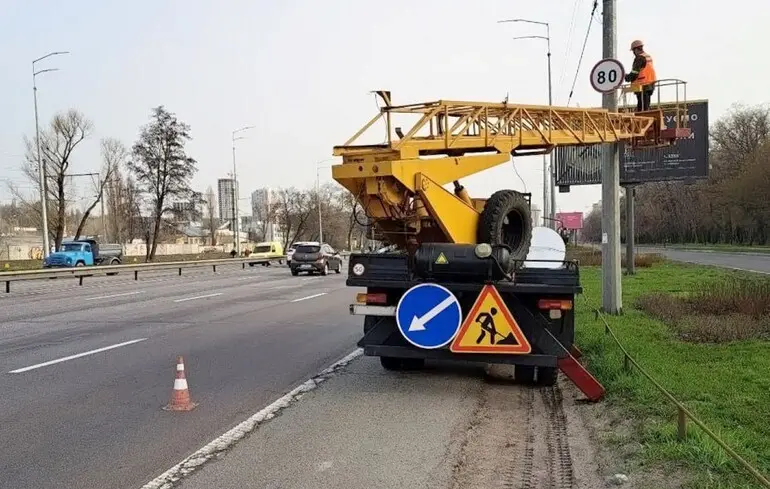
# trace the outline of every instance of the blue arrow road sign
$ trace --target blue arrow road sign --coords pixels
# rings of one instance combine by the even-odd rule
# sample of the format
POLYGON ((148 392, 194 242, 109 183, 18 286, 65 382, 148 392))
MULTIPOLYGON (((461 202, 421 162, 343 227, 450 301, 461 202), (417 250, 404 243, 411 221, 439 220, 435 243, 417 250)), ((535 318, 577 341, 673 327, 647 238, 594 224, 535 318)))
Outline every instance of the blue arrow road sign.
POLYGON ((449 343, 457 333, 460 327, 462 319, 461 309, 457 298, 446 288, 436 284, 427 283, 414 286, 404 294, 397 305, 396 314, 397 325, 401 333, 408 342, 417 347, 427 349, 439 348, 449 343))

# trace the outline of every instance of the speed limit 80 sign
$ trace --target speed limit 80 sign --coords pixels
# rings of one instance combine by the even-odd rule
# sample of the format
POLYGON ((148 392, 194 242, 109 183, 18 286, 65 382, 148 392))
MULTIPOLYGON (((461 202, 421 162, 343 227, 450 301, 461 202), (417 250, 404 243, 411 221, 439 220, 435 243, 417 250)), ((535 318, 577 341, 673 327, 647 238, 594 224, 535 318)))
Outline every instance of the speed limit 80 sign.
POLYGON ((608 93, 620 87, 624 81, 625 73, 624 68, 621 62, 615 59, 608 58, 600 61, 593 67, 590 76, 591 85, 597 91, 603 93, 608 93))

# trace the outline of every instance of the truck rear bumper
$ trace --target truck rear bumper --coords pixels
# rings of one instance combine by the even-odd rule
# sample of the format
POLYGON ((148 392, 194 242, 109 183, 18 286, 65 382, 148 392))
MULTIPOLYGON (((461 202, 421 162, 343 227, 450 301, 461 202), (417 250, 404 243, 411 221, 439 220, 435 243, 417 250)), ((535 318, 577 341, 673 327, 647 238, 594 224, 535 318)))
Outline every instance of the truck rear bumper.
POLYGON ((381 306, 361 304, 350 304, 350 314, 354 315, 388 317, 395 317, 396 313, 396 306, 381 306))
POLYGON ((369 356, 423 359, 451 361, 476 362, 491 364, 504 364, 545 367, 557 367, 558 358, 556 356, 539 354, 516 355, 484 354, 456 354, 447 349, 418 349, 414 347, 383 345, 364 345, 358 344, 363 347, 364 355, 369 356))

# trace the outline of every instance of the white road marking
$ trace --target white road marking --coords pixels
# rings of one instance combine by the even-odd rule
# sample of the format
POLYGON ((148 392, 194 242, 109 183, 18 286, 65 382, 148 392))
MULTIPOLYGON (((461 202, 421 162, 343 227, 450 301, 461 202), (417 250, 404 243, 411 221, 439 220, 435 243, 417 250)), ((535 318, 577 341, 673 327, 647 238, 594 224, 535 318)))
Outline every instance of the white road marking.
POLYGON ((107 299, 111 298, 127 296, 141 294, 145 292, 143 291, 133 291, 135 292, 131 292, 115 294, 103 296, 91 297, 84 299, 85 300, 94 300, 107 299))
POLYGON ((174 300, 175 303, 201 299, 219 296, 224 294, 222 293, 211 293, 213 294, 209 294, 198 296, 185 298, 174 300))
POLYGON ((93 350, 73 355, 50 361, 11 371, 9 373, 13 374, 16 373, 21 373, 59 363, 102 352, 133 344, 147 340, 147 338, 141 338, 93 350))
POLYGON ((297 302, 315 298, 328 294, 325 292, 321 293, 320 293, 304 297, 292 300, 291 302, 297 302))
POLYGON ((170 487, 175 482, 180 480, 193 472, 220 453, 226 451, 265 422, 273 418, 281 411, 297 401, 300 396, 318 387, 318 385, 332 377, 339 370, 363 354, 363 350, 357 349, 351 353, 275 401, 230 430, 206 445, 182 461, 142 487, 142 489, 158 489, 170 487))

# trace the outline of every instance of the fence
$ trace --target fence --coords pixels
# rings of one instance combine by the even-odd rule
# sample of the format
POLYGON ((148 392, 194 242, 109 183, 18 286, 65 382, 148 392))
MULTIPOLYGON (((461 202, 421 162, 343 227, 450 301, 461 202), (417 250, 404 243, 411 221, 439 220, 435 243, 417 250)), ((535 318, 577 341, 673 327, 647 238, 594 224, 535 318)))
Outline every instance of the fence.
POLYGON ((283 262, 286 256, 276 256, 271 258, 239 258, 202 260, 112 265, 84 267, 43 269, 5 272, 0 271, 0 282, 5 282, 5 293, 11 293, 11 282, 60 278, 77 278, 82 287, 85 278, 96 276, 114 276, 122 272, 133 272, 134 280, 138 280, 140 272, 167 270, 178 270, 178 275, 182 275, 183 269, 206 267, 211 266, 213 272, 217 272, 217 266, 240 265, 244 269, 247 264, 251 266, 273 262, 283 262))
MULTIPOLYGON (((161 256, 168 255, 194 255, 212 251, 223 252, 229 252, 232 248, 232 244, 213 246, 207 246, 196 244, 159 244, 157 249, 156 254, 161 256)), ((14 261, 19 260, 38 260, 42 259, 43 253, 42 247, 38 245, 26 245, 22 244, 14 245, 0 245, 0 260, 14 261)), ((124 256, 146 256, 146 244, 142 243, 138 244, 123 244, 123 252, 124 256)))
POLYGON ((677 433, 680 440, 686 439, 687 430, 687 420, 689 419, 700 428, 713 440, 735 461, 743 467, 764 487, 770 489, 770 481, 746 460, 738 454, 689 410, 655 379, 635 360, 621 343, 600 309, 592 307, 583 295, 586 304, 593 310, 596 320, 601 319, 604 326, 605 334, 610 336, 623 354, 624 371, 631 373, 634 366, 642 375, 654 385, 656 389, 675 405, 677 412, 677 433))

